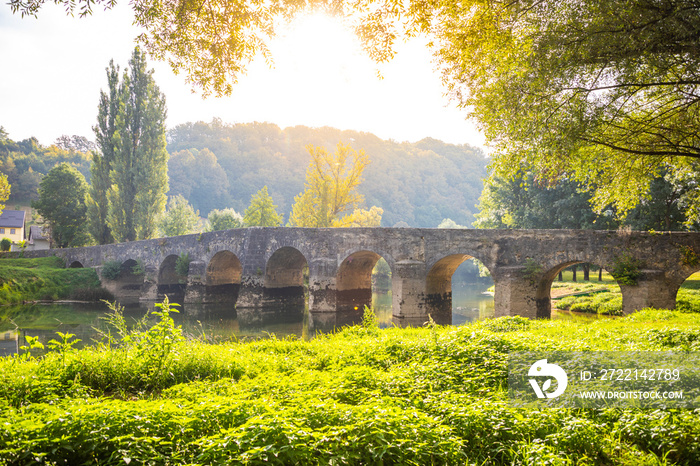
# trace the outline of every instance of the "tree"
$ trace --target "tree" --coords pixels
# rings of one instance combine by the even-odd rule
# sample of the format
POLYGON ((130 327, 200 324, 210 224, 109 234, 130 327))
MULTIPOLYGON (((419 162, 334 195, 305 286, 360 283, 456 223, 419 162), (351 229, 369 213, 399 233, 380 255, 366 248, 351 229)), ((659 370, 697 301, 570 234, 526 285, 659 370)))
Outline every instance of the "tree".
POLYGON ((615 219, 613 210, 608 208, 604 214, 596 214, 590 204, 591 195, 583 190, 579 184, 574 181, 563 178, 555 185, 550 186, 537 182, 534 172, 521 170, 513 177, 506 179, 493 175, 485 185, 479 204, 480 212, 476 214, 477 220, 472 224, 478 228, 513 228, 536 229, 616 229, 621 223, 615 219))
POLYGON ((199 211, 195 211, 185 198, 180 195, 170 198, 165 212, 160 217, 158 223, 158 227, 161 233, 165 236, 175 236, 184 235, 196 232, 197 227, 199 223, 199 211))
POLYGON ((244 221, 242 216, 233 209, 225 209, 221 210, 215 209, 210 212, 208 216, 208 226, 207 231, 217 231, 244 227, 244 221))
MULTIPOLYGON (((11 190, 11 186, 8 181, 7 177, 4 173, 0 173, 0 215, 5 207, 5 203, 9 197, 11 190)), ((0 126, 0 130, 2 129, 0 126)))
POLYGON ((156 219, 165 206, 168 187, 165 130, 166 107, 164 98, 152 77, 153 71, 147 71, 145 54, 137 47, 134 51, 120 82, 117 69, 111 61, 107 72, 108 76, 109 92, 101 94, 97 125, 94 129, 101 152, 93 155, 92 185, 90 199, 90 214, 93 221, 91 231, 97 242, 107 242, 110 235, 118 241, 130 241, 149 238, 155 233, 156 219), (109 233, 103 226, 109 226, 109 233))
POLYGON ((200 150, 192 149, 171 153, 168 165, 168 171, 170 188, 169 195, 173 196, 181 193, 193 206, 204 214, 208 214, 215 207, 228 204, 229 197, 227 192, 229 185, 227 174, 218 162, 216 155, 207 148, 200 150))
POLYGON ((661 173, 650 183, 649 197, 642 200, 625 218, 625 223, 635 230, 653 230, 666 231, 692 229, 697 231, 700 224, 689 219, 690 215, 687 208, 687 195, 697 190, 697 183, 686 183, 668 173, 661 173))
POLYGON ((92 151, 97 150, 97 145, 83 136, 75 135, 71 136, 63 135, 55 140, 55 145, 63 150, 70 151, 87 153, 92 151))
POLYGON ((650 184, 665 166, 681 176, 697 172, 700 155, 697 106, 700 102, 700 80, 697 74, 700 58, 694 53, 700 32, 700 5, 693 1, 657 0, 633 0, 623 3, 609 0, 559 1, 521 1, 469 2, 461 8, 443 8, 430 18, 442 40, 438 54, 445 80, 449 83, 451 92, 461 106, 471 108, 495 151, 493 168, 496 176, 512 176, 523 162, 531 167, 539 179, 554 182, 562 176, 570 176, 593 194, 592 199, 599 213, 612 204, 619 216, 623 216, 642 199, 648 199, 650 184))
POLYGON ((351 217, 350 227, 380 227, 383 211, 382 207, 372 206, 369 210, 361 209, 355 209, 351 217))
MULTIPOLYGON (((269 2, 253 1, 233 4, 227 0, 178 2, 156 8, 149 1, 133 1, 137 24, 147 30, 140 39, 157 59, 167 59, 175 69, 186 70, 190 81, 207 92, 227 93, 256 53, 268 54, 267 43, 274 34, 276 17, 291 18, 305 7, 322 7, 351 19, 370 56, 379 61, 391 59, 396 39, 425 33, 430 36, 440 70, 453 98, 464 108, 469 108, 484 130, 489 143, 494 149, 494 168, 500 175, 511 174, 526 160, 540 178, 554 181, 564 172, 593 192, 593 200, 599 212, 612 203, 621 216, 649 194, 649 186, 663 164, 669 165, 676 176, 687 177, 697 173, 700 161, 699 126, 700 82, 697 73, 700 57, 695 53, 700 32, 700 7, 695 0, 630 0, 624 3, 614 0, 561 0, 406 2, 386 0, 363 2, 269 2), (237 15, 221 13, 235 8, 237 15)), ((12 11, 35 15, 45 0, 10 0, 12 11)), ((91 13, 92 0, 58 0, 71 12, 79 5, 83 15, 91 13)), ((692 217, 700 217, 700 194, 693 194, 692 217)))
POLYGON ((32 204, 49 228, 52 240, 58 248, 82 246, 86 244, 89 238, 86 227, 87 221, 85 199, 87 192, 87 184, 82 174, 65 162, 53 168, 49 172, 42 180, 39 186, 39 199, 32 204))
POLYGON ((457 224, 453 219, 447 218, 443 219, 441 223, 437 226, 437 228, 442 229, 463 229, 468 228, 465 226, 457 224))
POLYGON ((107 69, 108 88, 109 94, 101 90, 98 111, 97 125, 93 127, 96 137, 96 144, 99 151, 92 151, 91 178, 91 184, 87 201, 90 234, 98 244, 111 244, 114 240, 108 221, 109 217, 109 202, 107 194, 112 184, 110 177, 116 150, 117 117, 120 109, 119 78, 119 67, 111 60, 107 69))
POLYGON ((277 211, 272 199, 268 193, 267 186, 265 186, 251 197, 251 202, 249 207, 245 210, 244 217, 244 223, 248 226, 278 226, 282 224, 282 217, 277 211))
POLYGON ((334 154, 330 154, 325 148, 308 145, 307 149, 311 156, 311 161, 306 174, 305 190, 295 198, 290 219, 290 225, 301 227, 335 227, 350 226, 353 222, 353 215, 348 213, 358 207, 364 198, 357 192, 357 188, 362 181, 361 175, 364 169, 370 162, 368 157, 363 150, 356 152, 350 146, 338 143, 334 154))

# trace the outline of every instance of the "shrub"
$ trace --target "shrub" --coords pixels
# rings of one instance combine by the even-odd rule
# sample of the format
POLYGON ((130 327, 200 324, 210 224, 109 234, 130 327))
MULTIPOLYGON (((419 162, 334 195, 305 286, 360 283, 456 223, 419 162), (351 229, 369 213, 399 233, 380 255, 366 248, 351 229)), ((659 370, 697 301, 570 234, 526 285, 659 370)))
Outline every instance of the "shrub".
POLYGON ((12 241, 8 238, 2 238, 2 240, 0 240, 0 251, 10 251, 12 245, 12 241))
POLYGON ((145 275, 145 267, 142 261, 141 260, 137 260, 135 265, 132 268, 132 274, 136 276, 141 276, 145 275))
POLYGON ((637 260, 628 254, 623 254, 622 256, 616 257, 613 263, 613 267, 610 273, 620 285, 636 286, 638 278, 641 274, 640 270, 643 265, 642 262, 637 260))
POLYGON ((122 269, 121 265, 123 265, 118 261, 113 260, 109 260, 104 262, 102 267, 101 276, 109 280, 114 280, 118 279, 121 275, 122 269))

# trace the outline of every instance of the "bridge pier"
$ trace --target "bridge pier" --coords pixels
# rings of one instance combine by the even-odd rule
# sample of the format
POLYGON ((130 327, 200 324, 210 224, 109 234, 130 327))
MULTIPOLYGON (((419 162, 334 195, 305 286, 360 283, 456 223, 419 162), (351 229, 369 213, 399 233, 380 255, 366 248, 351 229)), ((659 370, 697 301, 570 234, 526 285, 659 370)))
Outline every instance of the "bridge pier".
POLYGON ((623 301, 623 310, 624 314, 629 314, 635 311, 650 307, 661 309, 673 309, 676 305, 676 296, 682 282, 678 283, 667 280, 663 271, 659 270, 641 270, 641 275, 638 279, 637 285, 633 286, 627 285, 620 285, 623 301))
POLYGON ((200 303, 204 302, 206 295, 206 264, 202 261, 196 260, 189 263, 189 268, 186 280, 186 285, 184 299, 184 303, 200 303))
POLYGON ((158 286, 157 281, 158 271, 157 267, 146 265, 145 270, 144 279, 141 290, 141 295, 138 301, 156 301, 158 297, 158 286))
MULTIPOLYGON (((418 326, 422 325, 428 320, 428 316, 433 309, 429 303, 425 279, 426 263, 421 261, 407 260, 395 263, 392 273, 392 302, 393 317, 400 327, 409 325, 418 326)), ((441 316, 432 316, 437 323, 441 316)))
POLYGON ((259 275, 244 275, 241 278, 241 284, 236 305, 237 307, 248 308, 262 307, 264 300, 264 278, 259 275))
POLYGON ((315 313, 335 313, 337 308, 337 298, 336 277, 335 273, 336 269, 336 260, 329 258, 322 258, 312 261, 309 267, 309 311, 315 313))
POLYGON ((548 296, 538 299, 542 277, 529 277, 526 273, 526 267, 522 266, 513 267, 499 267, 496 274, 492 274, 495 288, 494 299, 495 317, 510 316, 517 315, 533 319, 538 318, 549 318, 551 314, 551 304, 548 296))

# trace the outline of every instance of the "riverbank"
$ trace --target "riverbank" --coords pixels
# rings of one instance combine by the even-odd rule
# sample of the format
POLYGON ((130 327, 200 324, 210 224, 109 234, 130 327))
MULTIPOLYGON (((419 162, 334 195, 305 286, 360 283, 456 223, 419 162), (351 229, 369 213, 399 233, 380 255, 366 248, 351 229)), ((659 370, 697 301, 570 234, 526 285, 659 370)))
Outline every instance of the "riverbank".
MULTIPOLYGON (((509 352, 528 350, 631 350, 654 351, 674 349, 700 350, 698 315, 671 311, 645 310, 623 318, 585 323, 568 321, 532 321, 518 317, 491 319, 460 327, 396 328, 379 330, 368 317, 364 324, 310 340, 272 338, 252 342, 211 345, 185 338, 167 317, 154 327, 128 333, 126 342, 117 347, 106 338, 98 347, 73 351, 68 337, 58 344, 57 350, 42 359, 7 358, 0 360, 0 458, 9 464, 33 464, 38 457, 44 463, 93 464, 416 464, 614 464, 627 465, 700 463, 700 422, 693 411, 593 410, 558 409, 524 410, 508 405, 506 363, 509 352)), ((122 333, 118 316, 114 316, 111 336, 122 333)))
MULTIPOLYGON (((601 287, 600 282, 573 282, 569 281, 555 282, 552 286, 552 308, 567 311, 605 315, 618 316, 623 315, 622 306, 622 296, 619 286, 610 278, 601 282, 605 285, 601 287)), ((680 311, 700 313, 700 272, 693 275, 686 280, 678 291, 675 309, 680 311)))
POLYGON ((63 260, 57 257, 33 258, 8 258, 0 256, 0 305, 65 300, 88 301, 98 301, 102 299, 111 299, 111 295, 101 287, 99 278, 93 268, 66 268, 63 260))

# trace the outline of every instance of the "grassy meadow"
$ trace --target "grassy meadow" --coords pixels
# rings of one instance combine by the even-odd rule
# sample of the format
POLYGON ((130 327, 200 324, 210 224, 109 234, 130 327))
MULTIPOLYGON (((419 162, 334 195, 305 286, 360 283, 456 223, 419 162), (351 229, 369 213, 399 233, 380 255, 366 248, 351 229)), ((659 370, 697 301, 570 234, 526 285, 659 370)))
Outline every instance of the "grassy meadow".
POLYGON ((64 299, 87 300, 97 300, 109 297, 102 288, 96 272, 91 268, 65 268, 65 264, 61 258, 54 257, 44 258, 0 258, 0 305, 40 301, 54 301, 64 299))
POLYGON ((493 319, 459 327, 428 326, 410 329, 378 329, 370 312, 363 324, 306 341, 298 339, 268 339, 210 345, 196 339, 185 339, 165 306, 155 326, 141 325, 129 330, 117 311, 105 323, 102 342, 90 349, 74 350, 70 335, 57 336, 50 354, 34 359, 31 349, 20 356, 0 359, 0 460, 6 464, 115 464, 340 464, 649 465, 668 464, 691 465, 700 463, 700 422, 698 412, 677 410, 561 409, 525 410, 509 406, 506 395, 506 362, 509 352, 523 350, 700 350, 699 314, 674 311, 645 310, 623 318, 591 321, 532 321, 517 317, 493 319))
MULTIPOLYGON (((562 310, 616 316, 622 315, 622 295, 619 287, 609 273, 603 272, 602 281, 597 280, 599 274, 591 272, 590 281, 572 281, 572 275, 571 271, 565 271, 563 281, 554 281, 551 288, 552 308, 562 310)), ((681 287, 677 295, 676 310, 687 312, 700 312, 700 271, 687 279, 681 287)), ((582 277, 583 273, 579 272, 577 277, 582 277)))

